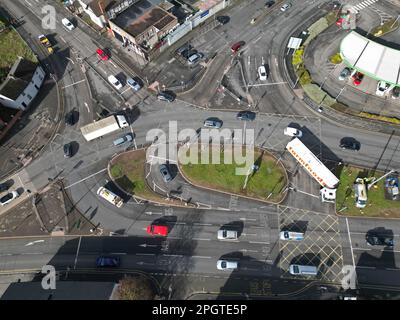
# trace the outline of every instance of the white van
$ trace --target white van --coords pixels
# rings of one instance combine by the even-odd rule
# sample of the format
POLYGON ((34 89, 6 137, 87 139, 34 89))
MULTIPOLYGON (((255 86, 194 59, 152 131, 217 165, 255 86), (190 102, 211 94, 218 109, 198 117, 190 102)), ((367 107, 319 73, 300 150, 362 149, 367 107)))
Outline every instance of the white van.
POLYGON ((98 195, 106 200, 119 208, 123 205, 123 199, 104 187, 100 187, 97 192, 98 195))
POLYGON ((366 184, 364 183, 357 183, 355 186, 355 193, 356 207, 359 208, 363 208, 366 206, 367 200, 367 193, 366 184))
POLYGON ((280 231, 280 239, 283 240, 289 240, 300 241, 304 239, 304 234, 300 232, 280 231))
POLYGON ((289 270, 290 274, 295 275, 313 275, 313 276, 317 275, 318 272, 317 267, 314 266, 298 265, 293 264, 289 266, 289 270))
POLYGON ((288 136, 294 137, 298 137, 298 138, 302 137, 302 131, 299 130, 295 128, 291 127, 288 127, 284 129, 284 134, 288 136))

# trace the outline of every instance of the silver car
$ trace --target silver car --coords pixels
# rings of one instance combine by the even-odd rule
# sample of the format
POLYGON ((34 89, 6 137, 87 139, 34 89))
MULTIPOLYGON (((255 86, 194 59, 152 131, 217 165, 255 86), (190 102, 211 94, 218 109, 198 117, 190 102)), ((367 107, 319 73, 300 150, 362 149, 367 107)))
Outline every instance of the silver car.
POLYGON ((283 5, 280 9, 283 13, 284 12, 292 6, 291 3, 287 3, 283 5))
POLYGON ((130 87, 136 91, 140 90, 141 88, 140 84, 135 80, 132 78, 128 78, 127 81, 127 83, 130 87))
POLYGON ((222 260, 218 260, 217 265, 217 269, 220 270, 229 270, 227 271, 233 270, 231 271, 238 269, 238 267, 239 265, 237 261, 222 260))
POLYGON ((217 236, 218 240, 237 240, 238 236, 238 235, 237 231, 232 230, 220 229, 222 230, 218 230, 218 232, 217 236))
POLYGON ((13 191, 9 193, 0 198, 0 205, 3 206, 11 202, 19 196, 19 193, 17 191, 13 191))
POLYGON ((168 168, 166 164, 161 164, 159 167, 160 172, 163 178, 164 182, 168 183, 168 182, 172 180, 172 177, 168 168))
POLYGON ((340 81, 344 81, 345 80, 349 77, 351 73, 351 69, 347 67, 345 67, 341 72, 338 78, 340 81))

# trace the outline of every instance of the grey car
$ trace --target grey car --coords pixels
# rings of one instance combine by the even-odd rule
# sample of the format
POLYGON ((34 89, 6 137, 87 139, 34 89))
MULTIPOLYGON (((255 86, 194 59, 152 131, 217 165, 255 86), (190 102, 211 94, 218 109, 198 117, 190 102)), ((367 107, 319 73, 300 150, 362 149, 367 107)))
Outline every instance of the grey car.
POLYGON ((341 72, 338 78, 339 80, 343 81, 347 79, 350 75, 351 73, 351 69, 347 67, 345 67, 341 72))
POLYGON ((209 118, 204 121, 204 127, 215 128, 221 128, 222 126, 222 121, 220 119, 216 118, 209 118))
POLYGON ((168 183, 169 182, 172 180, 172 177, 166 164, 161 164, 159 167, 160 172, 163 178, 164 182, 168 183))
POLYGON ((127 142, 131 142, 133 139, 132 134, 126 134, 126 135, 115 140, 114 140, 113 144, 116 146, 122 145, 123 144, 127 142))
POLYGON ((129 78, 127 79, 127 83, 133 90, 137 91, 141 89, 141 87, 139 83, 135 80, 133 78, 129 78))

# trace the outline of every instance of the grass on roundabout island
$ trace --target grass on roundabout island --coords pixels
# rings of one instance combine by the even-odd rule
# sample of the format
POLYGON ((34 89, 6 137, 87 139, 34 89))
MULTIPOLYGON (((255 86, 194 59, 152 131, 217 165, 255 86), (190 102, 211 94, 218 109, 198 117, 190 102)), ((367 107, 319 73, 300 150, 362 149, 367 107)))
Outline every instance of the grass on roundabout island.
POLYGON ((340 183, 337 191, 336 202, 336 210, 340 215, 349 216, 392 218, 400 218, 400 201, 389 200, 385 199, 385 189, 384 191, 385 178, 381 180, 369 190, 367 188, 367 204, 365 208, 357 208, 355 205, 355 198, 353 185, 357 177, 364 178, 374 177, 379 179, 383 174, 376 171, 374 175, 370 170, 347 166, 338 168, 337 175, 340 179, 340 183))
MULTIPOLYGON (((282 192, 287 184, 287 180, 284 167, 272 156, 265 152, 263 154, 259 151, 254 151, 254 163, 259 164, 259 169, 249 175, 247 183, 246 189, 243 189, 247 175, 236 175, 236 167, 243 168, 247 165, 236 165, 233 159, 232 164, 224 164, 224 152, 220 151, 220 164, 180 164, 180 168, 187 179, 194 184, 199 186, 232 193, 239 195, 252 197, 263 200, 267 200, 273 202, 279 202, 284 196, 282 192)), ((245 173, 251 171, 252 163, 246 167, 245 173)), ((231 152, 228 152, 226 156, 231 157, 231 152)))

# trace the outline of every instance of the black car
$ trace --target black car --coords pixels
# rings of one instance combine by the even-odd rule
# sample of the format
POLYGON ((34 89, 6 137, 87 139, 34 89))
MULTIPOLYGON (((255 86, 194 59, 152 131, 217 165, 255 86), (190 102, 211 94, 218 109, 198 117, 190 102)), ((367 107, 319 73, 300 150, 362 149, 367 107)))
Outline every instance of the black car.
POLYGON ((65 116, 65 123, 70 126, 74 125, 76 121, 76 116, 75 111, 71 110, 73 111, 68 112, 65 116))
POLYGON ((96 259, 96 266, 99 267, 118 267, 120 264, 120 257, 101 256, 96 259))
POLYGON ((275 1, 267 1, 265 5, 267 8, 268 8, 272 7, 275 3, 275 1))
POLYGON ((392 98, 394 99, 396 99, 400 98, 400 87, 394 87, 392 91, 392 98))
POLYGON ((223 25, 229 22, 230 20, 231 19, 227 16, 217 16, 216 19, 219 23, 220 22, 221 25, 223 25))
POLYGON ((249 121, 253 121, 255 119, 256 115, 254 112, 248 111, 240 111, 237 115, 237 119, 240 120, 249 121))
POLYGON ((5 183, 0 183, 0 193, 8 190, 8 185, 5 183))
POLYGON ((182 52, 182 56, 186 59, 187 59, 191 56, 197 53, 198 51, 196 49, 192 49, 190 50, 186 50, 182 52))
POLYGON ((360 149, 360 143, 354 139, 352 138, 343 138, 340 143, 340 148, 348 150, 359 151, 360 149))
POLYGON ((171 94, 165 91, 162 91, 158 93, 157 98, 157 99, 161 101, 172 102, 175 100, 175 97, 171 94))
POLYGON ((72 155, 72 145, 70 143, 66 143, 68 144, 65 144, 63 148, 64 152, 64 157, 67 158, 71 157, 72 155))
POLYGON ((187 43, 186 44, 182 46, 178 49, 177 50, 176 52, 179 54, 181 54, 186 51, 188 51, 192 49, 193 49, 192 45, 191 45, 187 43))
POLYGON ((378 245, 392 247, 394 246, 394 241, 392 237, 376 234, 367 234, 366 237, 366 241, 368 245, 372 245, 373 246, 378 245))

